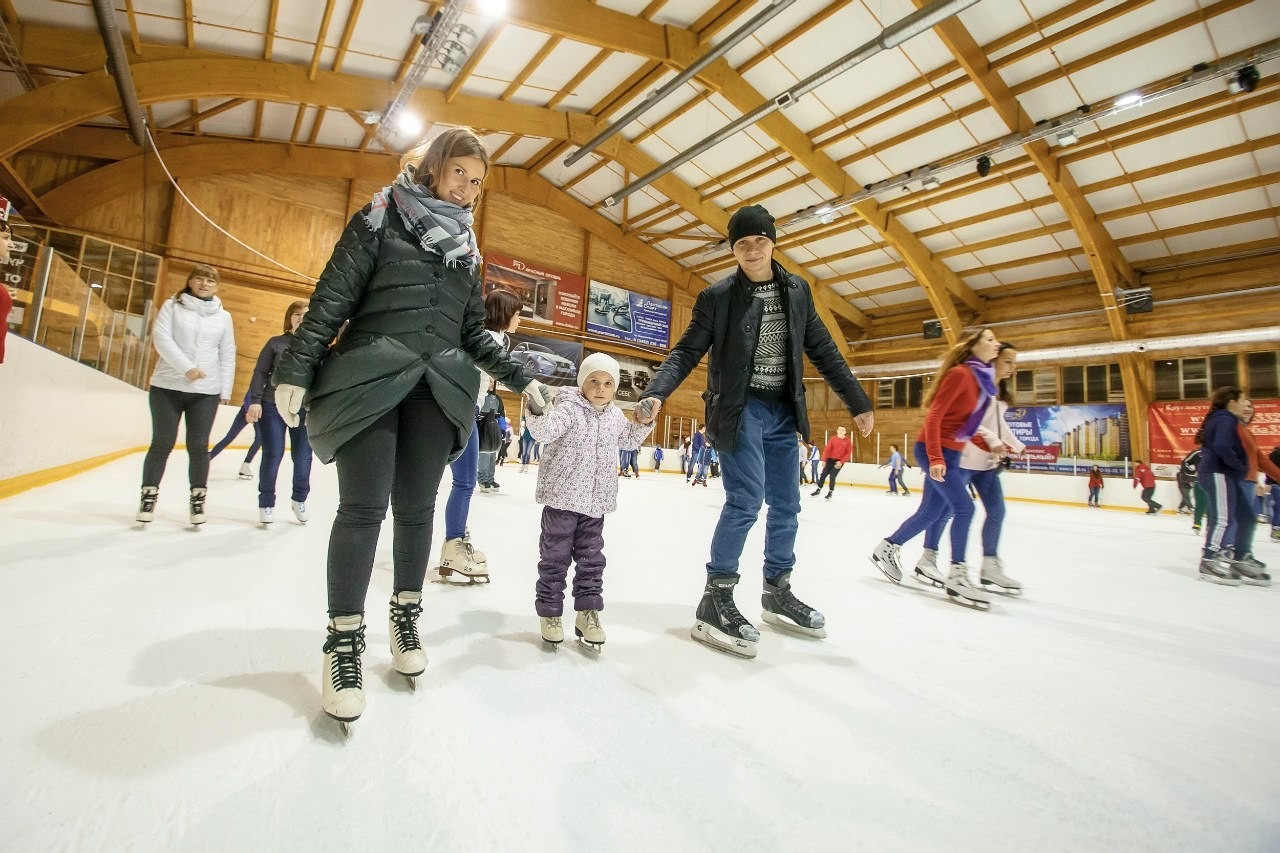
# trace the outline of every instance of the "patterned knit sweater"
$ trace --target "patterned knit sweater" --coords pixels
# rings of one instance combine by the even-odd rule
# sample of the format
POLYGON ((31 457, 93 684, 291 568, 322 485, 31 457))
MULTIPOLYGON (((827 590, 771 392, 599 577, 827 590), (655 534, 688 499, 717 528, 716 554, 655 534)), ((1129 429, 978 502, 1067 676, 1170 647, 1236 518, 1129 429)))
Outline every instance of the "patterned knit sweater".
POLYGON ((752 373, 749 388, 771 392, 779 392, 785 390, 787 367, 788 343, 788 324, 782 301, 782 291, 775 277, 767 282, 754 283, 753 296, 763 302, 763 308, 759 324, 759 333, 752 361, 752 373))

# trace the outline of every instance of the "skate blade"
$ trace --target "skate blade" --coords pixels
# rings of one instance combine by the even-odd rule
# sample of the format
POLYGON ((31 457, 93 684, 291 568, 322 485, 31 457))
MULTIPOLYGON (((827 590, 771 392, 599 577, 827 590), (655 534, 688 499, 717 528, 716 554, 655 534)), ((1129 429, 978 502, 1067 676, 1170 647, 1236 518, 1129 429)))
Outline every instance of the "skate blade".
POLYGON ((1242 578, 1240 582, 1244 585, 1249 585, 1263 587, 1269 587, 1273 584, 1271 579, 1262 580, 1242 578))
POLYGON ((1008 588, 993 584, 983 582, 981 584, 983 591, 1008 597, 1021 597, 1024 591, 1020 588, 1008 588))
POLYGON ((827 637, 826 627, 816 628, 811 628, 799 625, 783 617, 769 611, 762 611, 762 620, 768 624, 787 633, 810 638, 823 639, 827 637))
POLYGON ((1239 580, 1231 578, 1220 578, 1212 575, 1201 573, 1199 576, 1200 580, 1222 585, 1231 586, 1240 586, 1242 582, 1239 580))
POLYGON ((873 555, 869 559, 874 566, 883 573, 886 578, 892 583, 897 584, 901 584, 901 578, 895 578, 888 563, 880 560, 873 555))
POLYGON ((985 611, 989 610, 990 606, 990 599, 964 595, 948 590, 947 595, 953 601, 963 606, 978 610, 985 611))
POLYGON ((719 651, 741 658, 752 659, 756 657, 758 644, 741 639, 730 638, 706 623, 698 621, 690 633, 692 639, 719 651))
POLYGON ((596 654, 601 652, 603 648, 603 643, 593 643, 588 641, 581 637, 576 637, 576 644, 583 648, 596 654))
POLYGON ((563 640, 552 640, 542 636, 542 642, 544 646, 552 651, 557 651, 563 640))
POLYGON ((940 589, 945 588, 945 582, 931 577, 917 568, 913 573, 914 579, 918 582, 925 585, 940 589))

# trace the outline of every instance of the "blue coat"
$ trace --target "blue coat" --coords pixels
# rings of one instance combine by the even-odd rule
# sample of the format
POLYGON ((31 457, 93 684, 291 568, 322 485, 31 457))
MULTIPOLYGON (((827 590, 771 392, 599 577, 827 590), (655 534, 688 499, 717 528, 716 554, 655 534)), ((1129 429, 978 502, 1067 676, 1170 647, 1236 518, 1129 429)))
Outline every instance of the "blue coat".
POLYGON ((1234 480, 1243 480, 1248 476, 1249 464, 1239 433, 1240 420, 1226 409, 1216 409, 1209 412, 1202 426, 1203 434, 1200 463, 1197 473, 1198 480, 1203 485, 1215 474, 1221 473, 1234 480))

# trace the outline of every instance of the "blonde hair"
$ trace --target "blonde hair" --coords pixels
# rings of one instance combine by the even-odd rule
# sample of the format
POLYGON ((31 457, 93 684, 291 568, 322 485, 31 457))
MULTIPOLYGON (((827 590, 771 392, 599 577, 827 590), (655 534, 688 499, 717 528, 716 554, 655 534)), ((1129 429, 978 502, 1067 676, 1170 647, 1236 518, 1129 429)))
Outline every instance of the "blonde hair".
POLYGON ((943 376, 955 366, 967 360, 972 354, 973 348, 991 327, 980 327, 953 346, 943 359, 922 401, 922 408, 928 409, 941 383, 943 376))
MULTIPOLYGON (((434 194, 436 185, 442 180, 445 161, 458 157, 476 157, 484 163, 486 177, 491 165, 489 155, 483 144, 473 131, 463 126, 443 132, 429 141, 425 140, 404 153, 400 163, 401 171, 411 179, 434 194)), ((483 184, 480 192, 470 207, 473 212, 478 210, 483 194, 483 184)))

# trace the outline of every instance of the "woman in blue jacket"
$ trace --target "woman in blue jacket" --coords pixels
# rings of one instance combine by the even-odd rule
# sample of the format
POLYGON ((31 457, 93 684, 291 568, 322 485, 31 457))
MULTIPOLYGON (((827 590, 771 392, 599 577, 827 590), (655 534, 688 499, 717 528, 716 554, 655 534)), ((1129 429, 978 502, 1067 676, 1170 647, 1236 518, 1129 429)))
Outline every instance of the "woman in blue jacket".
POLYGON ((1240 501, 1240 484, 1248 477, 1249 463, 1239 432, 1240 415, 1248 404, 1248 398, 1239 387, 1222 387, 1213 392, 1210 409, 1197 435, 1202 451, 1197 477, 1207 496, 1207 530, 1199 570, 1201 579, 1228 585, 1241 584, 1240 574, 1233 565, 1235 540, 1239 525, 1239 513, 1251 514, 1253 509, 1240 501))

